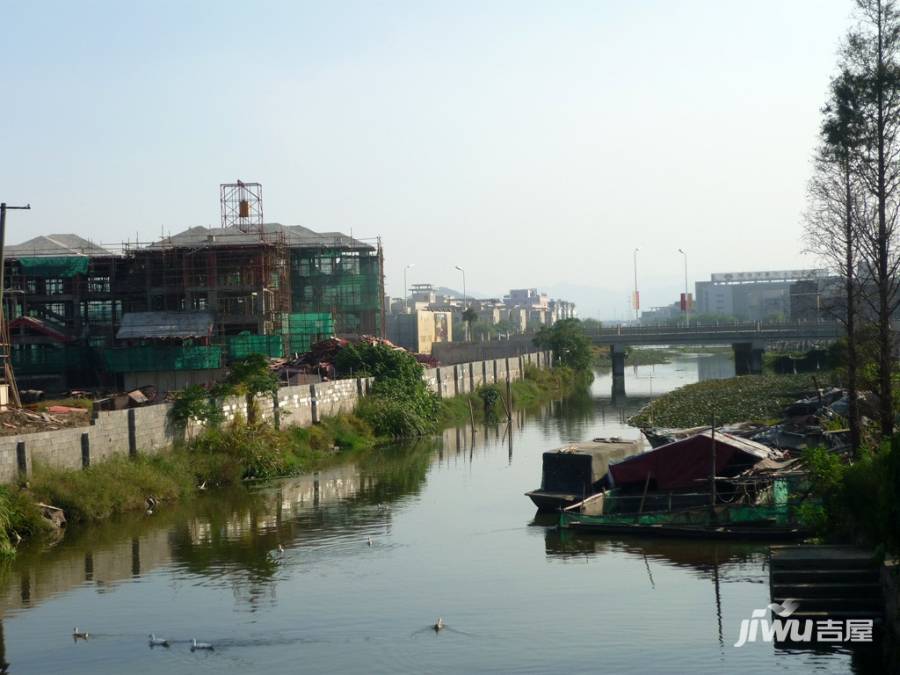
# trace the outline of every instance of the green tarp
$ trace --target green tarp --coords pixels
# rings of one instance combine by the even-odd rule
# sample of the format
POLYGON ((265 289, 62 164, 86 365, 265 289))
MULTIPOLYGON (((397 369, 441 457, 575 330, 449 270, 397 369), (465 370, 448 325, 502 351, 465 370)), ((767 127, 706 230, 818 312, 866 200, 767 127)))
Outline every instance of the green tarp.
POLYGON ((19 258, 18 262, 22 270, 23 276, 28 276, 46 278, 54 278, 73 277, 79 274, 84 275, 88 270, 89 260, 88 256, 61 256, 59 257, 27 257, 19 258))
POLYGON ((221 367, 222 348, 218 346, 153 346, 149 345, 105 350, 103 354, 108 372, 142 372, 176 370, 194 370, 215 369, 221 367))
POLYGON ((254 335, 248 332, 244 332, 236 336, 229 336, 228 341, 228 347, 229 359, 234 360, 244 358, 252 354, 261 354, 271 357, 283 357, 283 340, 281 335, 254 335))
POLYGON ((288 350, 291 354, 308 352, 312 344, 334 336, 335 332, 334 318, 328 313, 292 313, 282 315, 282 332, 288 335, 288 350))
POLYGON ((63 346, 49 345, 16 345, 11 352, 11 359, 14 370, 21 374, 45 374, 62 373, 67 370, 74 369, 82 369, 89 366, 89 350, 81 346, 67 345, 63 346))

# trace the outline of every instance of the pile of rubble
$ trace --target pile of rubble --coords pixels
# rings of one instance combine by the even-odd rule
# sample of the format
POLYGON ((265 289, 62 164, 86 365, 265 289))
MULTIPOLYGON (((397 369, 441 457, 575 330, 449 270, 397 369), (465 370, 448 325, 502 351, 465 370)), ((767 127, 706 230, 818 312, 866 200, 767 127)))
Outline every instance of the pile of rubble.
POLYGON ((90 416, 89 411, 83 408, 64 406, 50 406, 44 411, 39 411, 20 408, 10 408, 0 412, 0 436, 6 436, 54 430, 70 427, 88 426, 90 422, 90 416))

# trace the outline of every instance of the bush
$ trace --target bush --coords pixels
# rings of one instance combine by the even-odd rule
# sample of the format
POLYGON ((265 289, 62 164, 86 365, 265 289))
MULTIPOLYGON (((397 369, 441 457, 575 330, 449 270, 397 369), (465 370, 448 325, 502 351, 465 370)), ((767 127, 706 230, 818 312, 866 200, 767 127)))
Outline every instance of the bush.
POLYGON ((378 437, 393 438, 414 437, 424 435, 434 430, 436 426, 436 420, 425 417, 399 399, 380 396, 371 396, 360 401, 357 410, 357 415, 372 427, 378 437))
POLYGON ((368 424, 378 436, 395 438, 427 434, 436 430, 441 411, 440 401, 427 387, 422 378, 423 367, 408 352, 377 344, 360 343, 343 349, 336 358, 335 365, 338 373, 374 377, 372 392, 358 406, 357 415, 368 424))
POLYGON ((801 509, 801 516, 806 524, 824 536, 841 538, 883 547, 890 552, 900 552, 900 505, 898 501, 900 486, 900 438, 884 443, 874 450, 862 450, 856 463, 846 464, 841 456, 820 448, 808 449, 803 456, 808 468, 812 493, 820 499, 821 507, 811 505, 801 509))

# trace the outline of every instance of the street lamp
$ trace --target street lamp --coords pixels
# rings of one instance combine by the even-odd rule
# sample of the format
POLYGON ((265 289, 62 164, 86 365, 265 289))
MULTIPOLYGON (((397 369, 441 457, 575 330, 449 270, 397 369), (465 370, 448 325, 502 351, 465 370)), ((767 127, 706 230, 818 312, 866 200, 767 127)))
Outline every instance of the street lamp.
POLYGON ((635 248, 633 252, 634 289, 633 302, 632 302, 635 315, 635 321, 638 322, 639 310, 639 301, 637 275, 637 254, 640 248, 635 248))
MULTIPOLYGON (((465 314, 467 307, 466 283, 465 276, 465 270, 456 264, 455 269, 462 273, 463 291, 464 296, 463 313, 465 314)), ((470 340, 469 339, 468 330, 468 324, 464 318, 465 334, 466 341, 470 340)))
POLYGON ((687 256, 687 253, 679 247, 678 252, 682 254, 684 258, 684 286, 685 290, 684 301, 686 323, 686 327, 689 327, 690 313, 690 298, 688 290, 687 256))
POLYGON ((407 284, 407 271, 416 265, 413 263, 405 266, 403 273, 404 285, 404 314, 408 313, 409 305, 408 301, 407 284))

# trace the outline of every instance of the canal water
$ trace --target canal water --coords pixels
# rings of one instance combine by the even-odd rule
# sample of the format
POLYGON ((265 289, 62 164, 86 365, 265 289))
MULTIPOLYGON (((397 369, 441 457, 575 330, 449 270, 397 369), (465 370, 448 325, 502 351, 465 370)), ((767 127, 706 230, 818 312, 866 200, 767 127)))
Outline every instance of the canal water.
POLYGON ((609 376, 600 375, 589 391, 528 414, 518 413, 512 426, 453 429, 438 438, 378 450, 353 464, 244 491, 211 494, 189 506, 172 507, 68 533, 63 543, 44 551, 26 550, 0 576, 2 657, 12 673, 458 673, 632 673, 881 672, 876 651, 851 653, 840 650, 782 650, 762 641, 735 648, 741 621, 769 603, 765 545, 635 540, 618 536, 571 536, 534 521, 534 510, 523 492, 539 485, 541 453, 566 442, 613 435, 638 437, 624 421, 651 397, 704 377, 726 377, 731 373, 727 359, 686 356, 670 364, 628 370, 625 397, 613 401, 609 376), (169 639, 170 648, 148 647, 149 633, 169 639), (190 652, 191 638, 213 644, 214 651, 190 652), (91 634, 87 641, 71 639, 74 626, 91 634), (448 628, 436 634, 429 626, 440 616, 448 628))

